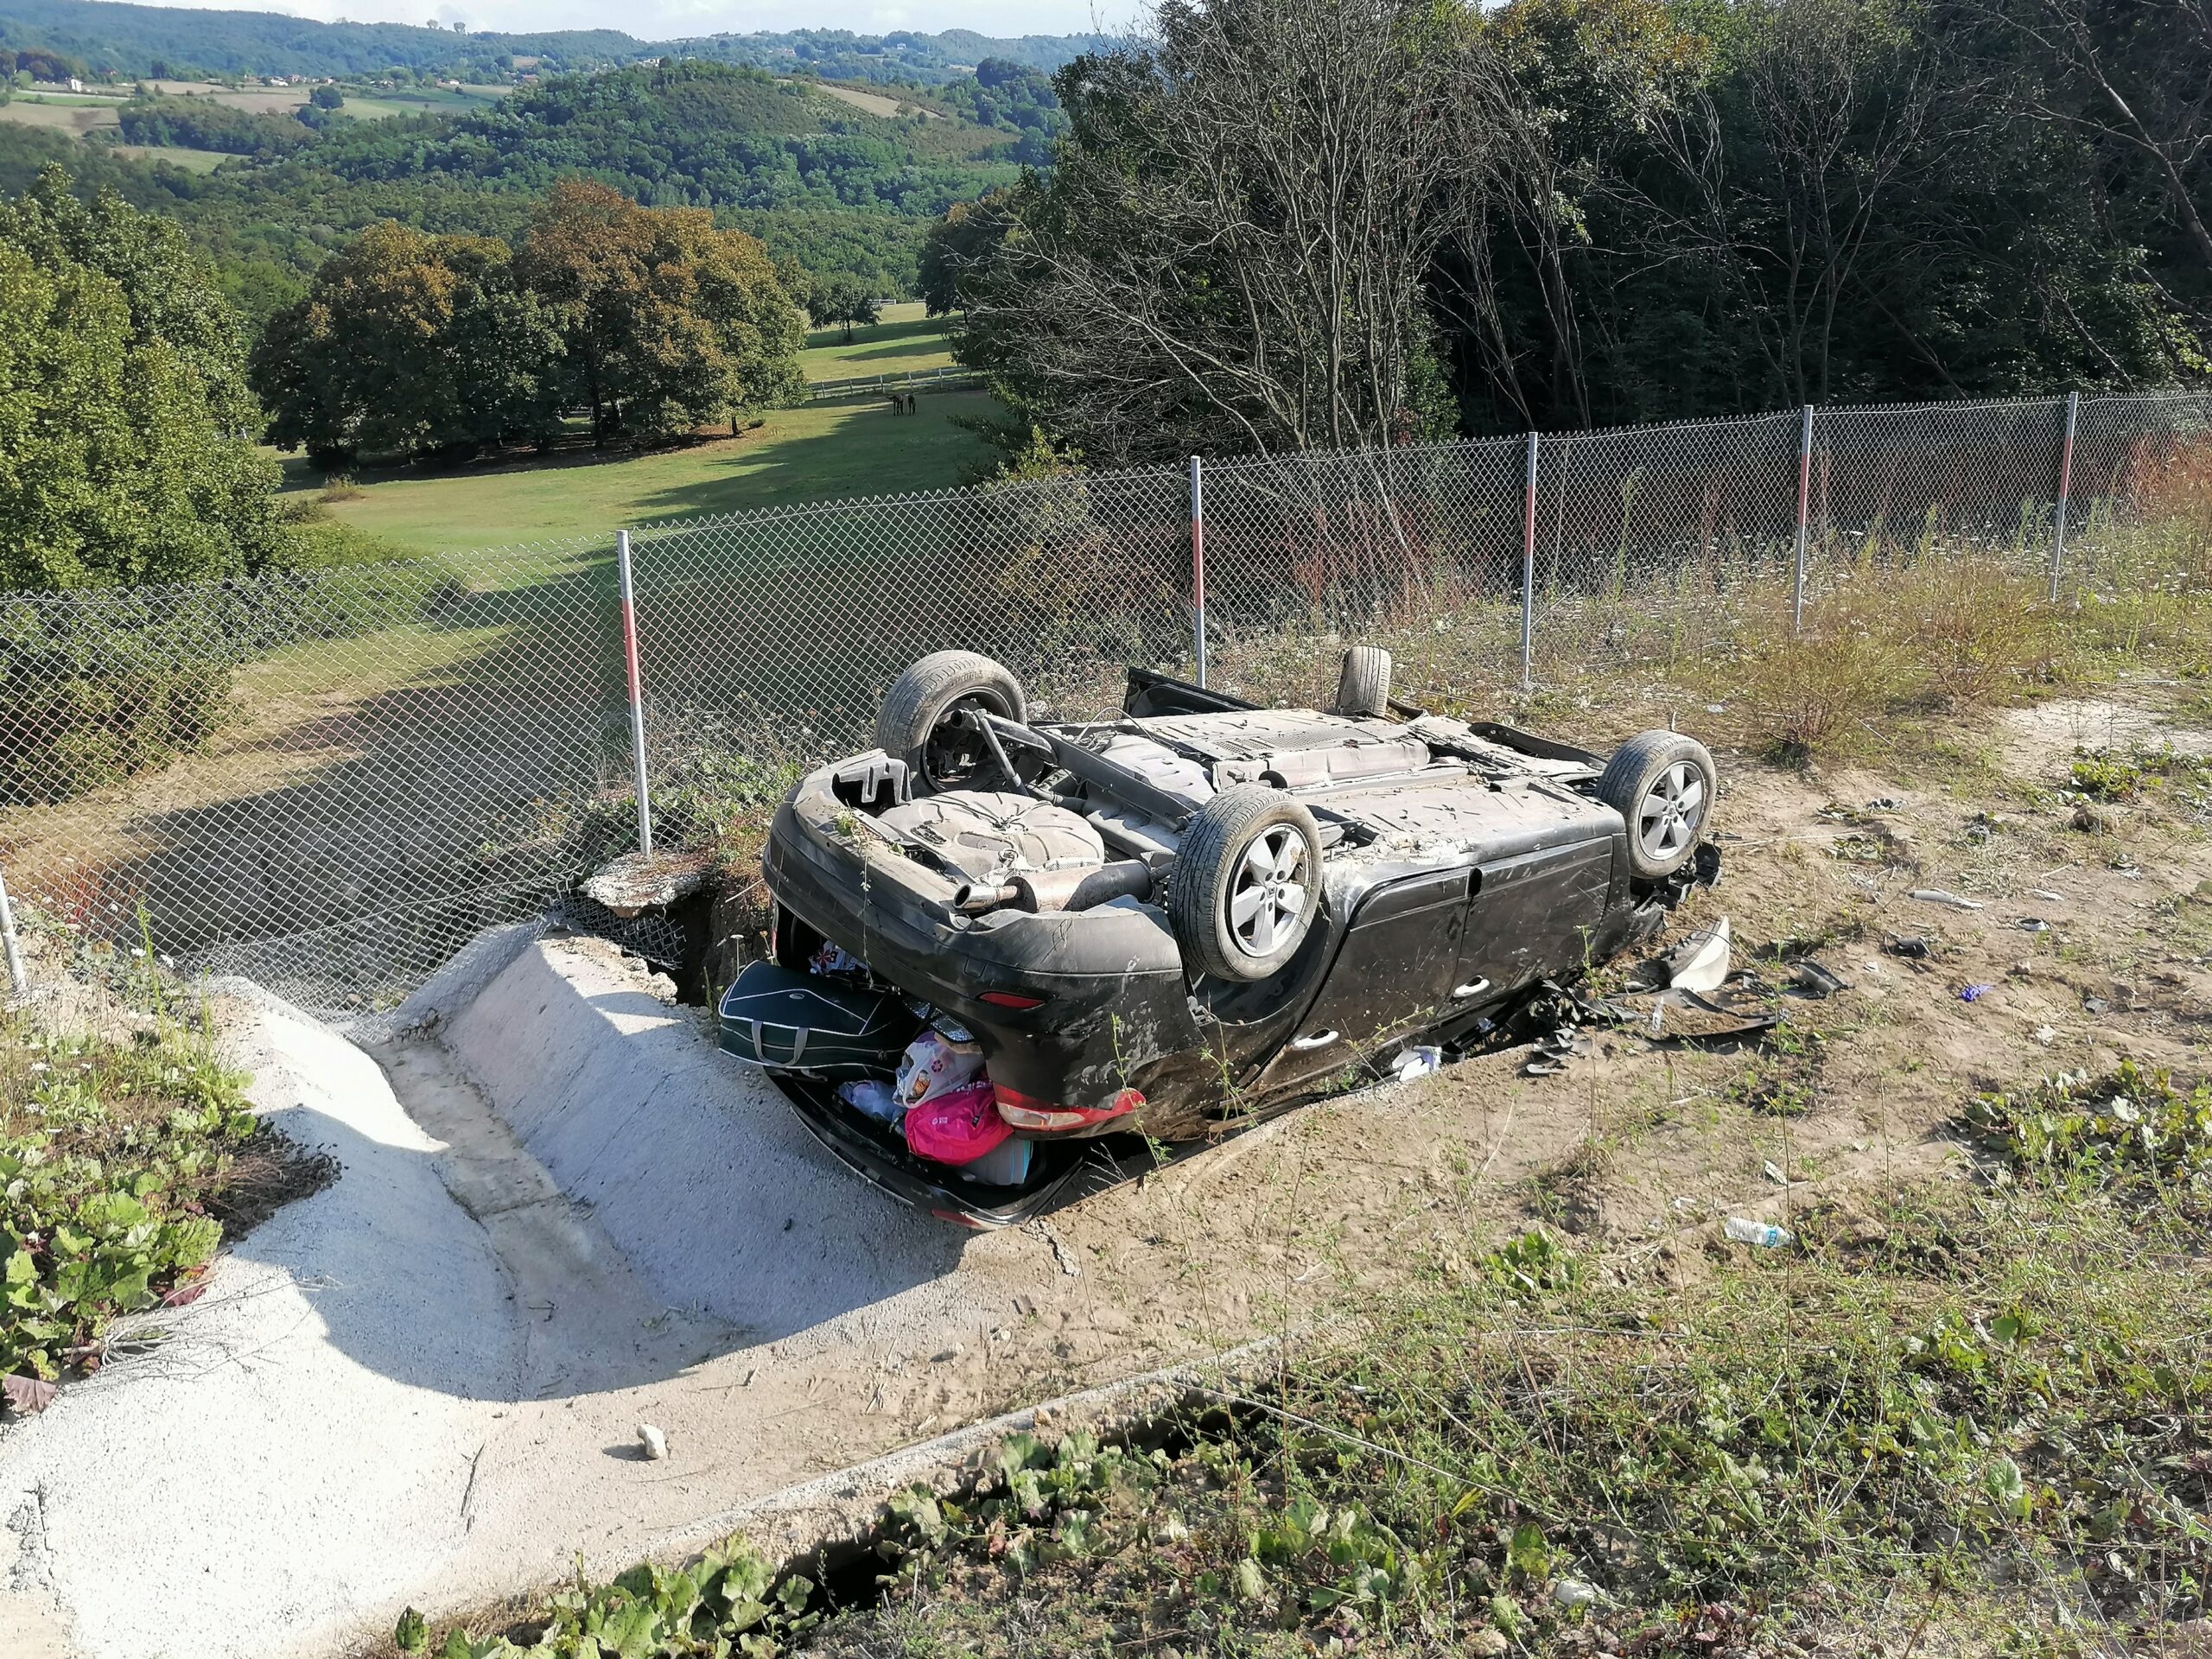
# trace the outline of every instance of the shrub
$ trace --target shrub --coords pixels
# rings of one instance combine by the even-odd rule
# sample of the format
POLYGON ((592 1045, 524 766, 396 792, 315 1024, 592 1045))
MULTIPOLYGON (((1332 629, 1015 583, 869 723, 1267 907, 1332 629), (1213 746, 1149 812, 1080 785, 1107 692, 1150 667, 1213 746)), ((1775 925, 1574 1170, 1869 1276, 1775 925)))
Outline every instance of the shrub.
POLYGON ((1856 615, 1846 614, 1798 636, 1789 633, 1787 622, 1779 619, 1780 632, 1748 642, 1739 664, 1740 692, 1758 736, 1777 759, 1800 763, 1818 752, 1844 752, 1860 747, 1873 734, 1878 721, 1915 686, 1917 679, 1893 639, 1856 615))
POLYGON ((102 1337, 115 1317, 154 1305, 209 1261, 221 1236, 220 1224, 209 1211, 230 1170, 232 1154, 264 1131, 245 1105, 242 1077, 221 1069, 197 1040, 168 1027, 154 1040, 127 1046, 54 1037, 13 1026, 0 1029, 7 1047, 0 1056, 0 1373, 52 1378, 71 1366, 89 1370, 98 1363, 102 1337))

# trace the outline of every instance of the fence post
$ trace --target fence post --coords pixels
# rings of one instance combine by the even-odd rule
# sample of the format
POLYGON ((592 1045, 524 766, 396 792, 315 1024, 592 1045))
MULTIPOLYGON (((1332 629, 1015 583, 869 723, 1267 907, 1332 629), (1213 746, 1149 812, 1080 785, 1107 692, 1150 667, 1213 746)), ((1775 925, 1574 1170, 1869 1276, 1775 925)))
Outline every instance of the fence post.
POLYGON ((1207 685, 1207 636, 1205 576, 1203 475, 1201 457, 1193 454, 1188 461, 1188 484, 1192 569, 1193 627, 1196 683, 1202 689, 1207 685))
POLYGON ((1802 407, 1801 425, 1800 473, 1798 482, 1793 593, 1793 632, 1802 632, 1807 562, 1809 495, 1809 476, 1815 406, 1808 404, 1802 407))
POLYGON ((2050 581, 2050 601, 2055 605, 2060 599, 2061 573, 2068 522, 2071 464, 2074 450, 2078 415, 2079 391, 2069 393, 2066 406, 2058 479, 2053 550, 2050 581))
POLYGON ((1522 690, 1533 688, 1534 581, 1540 435, 1532 429, 1527 435, 1524 491, 1524 537, 1522 586, 1522 612, 1521 648, 1522 690))
POLYGON ((0 873, 0 948, 3 948, 10 983, 16 996, 28 999, 32 990, 21 953, 12 911, 6 888, 3 873, 0 873))
POLYGON ((617 558, 620 583, 621 621, 626 661, 628 709, 638 814, 639 853, 649 857, 653 853, 653 842, 632 560, 631 533, 627 529, 618 531, 617 558))

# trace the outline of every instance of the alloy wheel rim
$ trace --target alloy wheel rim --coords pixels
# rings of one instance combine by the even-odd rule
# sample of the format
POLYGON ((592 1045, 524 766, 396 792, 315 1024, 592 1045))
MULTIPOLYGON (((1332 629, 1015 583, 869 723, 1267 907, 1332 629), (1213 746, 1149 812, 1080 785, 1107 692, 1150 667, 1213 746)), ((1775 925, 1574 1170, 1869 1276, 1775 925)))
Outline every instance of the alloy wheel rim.
POLYGON ((1667 766, 1647 791, 1638 810, 1638 839, 1643 850, 1649 858, 1663 861, 1678 855, 1694 839, 1701 823, 1706 802, 1705 782, 1698 768, 1686 760, 1667 766))
POLYGON ((1227 903, 1229 928, 1240 949, 1253 957, 1266 957, 1280 949, 1306 911, 1310 897, 1305 878, 1307 851, 1304 837, 1291 825, 1280 825, 1262 833, 1244 849, 1227 903))

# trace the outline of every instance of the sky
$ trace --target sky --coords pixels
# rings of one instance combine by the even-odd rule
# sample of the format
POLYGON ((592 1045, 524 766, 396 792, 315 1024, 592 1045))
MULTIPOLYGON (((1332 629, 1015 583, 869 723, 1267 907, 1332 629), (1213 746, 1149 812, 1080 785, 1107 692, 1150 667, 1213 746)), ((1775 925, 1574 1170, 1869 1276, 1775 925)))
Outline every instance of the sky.
POLYGON ((220 9, 279 12, 324 21, 465 23, 473 30, 524 31, 602 28, 619 29, 644 40, 798 28, 842 29, 872 35, 902 29, 926 33, 962 27, 992 35, 1057 35, 1118 27, 1135 10, 1132 4, 1104 5, 1098 0, 232 0, 220 9))

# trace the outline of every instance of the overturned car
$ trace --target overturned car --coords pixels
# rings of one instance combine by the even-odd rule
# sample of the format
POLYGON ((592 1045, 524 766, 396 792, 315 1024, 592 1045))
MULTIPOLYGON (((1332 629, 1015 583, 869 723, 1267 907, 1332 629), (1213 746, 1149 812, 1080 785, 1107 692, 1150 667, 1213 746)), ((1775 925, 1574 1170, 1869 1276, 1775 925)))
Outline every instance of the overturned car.
POLYGON ((1451 1046, 1485 1032, 1542 978, 1567 976, 1656 935, 1686 887, 1718 869, 1707 842, 1718 780, 1705 747, 1671 731, 1644 732, 1605 758, 1493 723, 1436 717, 1390 697, 1389 653, 1364 646, 1347 652, 1332 709, 1268 709, 1149 671, 1130 669, 1120 717, 1081 722, 1035 718, 1012 674, 977 654, 941 651, 912 664, 884 698, 874 749, 805 775, 776 815, 764 865, 775 909, 772 959, 745 969, 720 1007, 724 1046, 767 1068, 813 1131, 852 1168, 913 1205, 970 1226, 1017 1222, 1164 1154, 1364 1076, 1414 1042, 1451 1046))

